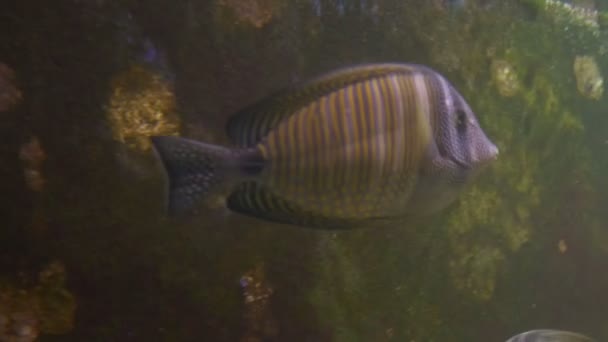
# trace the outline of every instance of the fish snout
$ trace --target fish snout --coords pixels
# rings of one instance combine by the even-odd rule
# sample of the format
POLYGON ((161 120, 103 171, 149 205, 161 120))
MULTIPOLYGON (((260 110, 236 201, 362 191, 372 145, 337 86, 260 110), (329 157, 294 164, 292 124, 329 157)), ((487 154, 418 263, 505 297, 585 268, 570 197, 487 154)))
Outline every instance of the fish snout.
POLYGON ((499 150, 497 146, 495 144, 491 143, 488 149, 488 159, 491 161, 498 159, 499 154, 499 150))
POLYGON ((473 149, 472 154, 473 163, 482 166, 486 165, 496 160, 499 154, 499 150, 497 146, 488 139, 473 149))

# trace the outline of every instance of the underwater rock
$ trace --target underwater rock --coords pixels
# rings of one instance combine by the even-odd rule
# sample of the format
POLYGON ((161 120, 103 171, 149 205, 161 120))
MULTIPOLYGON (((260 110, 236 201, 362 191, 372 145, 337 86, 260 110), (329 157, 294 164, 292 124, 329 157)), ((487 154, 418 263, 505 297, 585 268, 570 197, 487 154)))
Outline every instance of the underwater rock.
POLYGON ((21 342, 35 341, 40 334, 63 334, 72 330, 76 305, 74 297, 65 288, 65 267, 59 262, 55 261, 51 263, 38 274, 38 282, 35 286, 18 285, 16 281, 0 281, 0 341, 21 342))
POLYGON ((0 112, 6 111, 14 107, 22 99, 22 95, 20 91, 15 84, 15 74, 13 70, 6 65, 0 62, 0 112))
POLYGON ((522 0, 523 3, 526 3, 532 6, 558 23, 569 24, 586 28, 596 36, 600 36, 600 30, 598 18, 598 11, 589 3, 582 4, 576 3, 573 4, 557 0, 522 0))
POLYGON ((43 190, 45 183, 41 168, 43 163, 46 158, 46 155, 40 144, 39 140, 35 136, 30 139, 30 141, 22 145, 19 151, 19 157, 24 167, 24 178, 27 186, 31 191, 39 192, 43 190))
POLYGON ((76 301, 72 294, 65 288, 66 278, 66 272, 65 267, 61 262, 55 261, 51 263, 39 273, 39 283, 34 290, 38 300, 38 309, 37 313, 40 321, 40 329, 42 334, 65 334, 73 329, 76 306, 76 301))
POLYGON ((576 56, 574 63, 574 73, 576 78, 577 86, 579 93, 585 97, 591 99, 598 100, 602 97, 603 91, 603 79, 598 66, 594 58, 590 56, 576 56))
POLYGON ((559 239, 557 247, 558 247, 558 251, 562 254, 566 253, 568 249, 568 246, 565 240, 563 239, 559 239))
POLYGON ((520 87, 520 82, 517 74, 513 66, 508 62, 504 60, 494 60, 491 65, 491 72, 493 81, 497 88, 500 94, 505 97, 510 97, 515 95, 519 91, 520 87))
POLYGON ((385 330, 385 334, 388 341, 389 340, 393 338, 394 336, 394 329, 392 328, 388 328, 385 330))
POLYGON ((26 291, 8 287, 0 283, 0 341, 15 342, 27 342, 36 340, 39 334, 39 322, 35 313, 35 302, 30 299, 26 291))
POLYGON ((577 7, 591 11, 595 11, 597 10, 596 1, 594 0, 572 0, 572 4, 577 7))
POLYGON ((128 70, 114 77, 111 82, 112 89, 107 113, 108 119, 111 124, 114 138, 136 151, 143 152, 150 150, 151 145, 148 138, 153 135, 179 135, 180 121, 175 111, 175 97, 169 84, 159 75, 139 65, 134 65, 128 70))
POLYGON ((462 253, 461 258, 450 261, 450 268, 453 275, 454 283, 459 290, 467 289, 475 298, 482 300, 489 300, 493 295, 496 284, 496 277, 501 265, 505 261, 505 256, 500 250, 496 248, 475 246, 475 248, 467 253, 462 253))
POLYGON ((275 0, 220 0, 219 5, 226 9, 229 9, 236 18, 239 23, 246 23, 257 28, 261 28, 270 22, 272 18, 276 16, 280 11, 282 2, 275 0))
POLYGON ((240 280, 244 308, 243 317, 244 333, 241 337, 240 341, 245 342, 264 341, 269 338, 278 336, 278 324, 270 309, 270 299, 274 291, 265 278, 264 264, 260 263, 243 275, 240 280))

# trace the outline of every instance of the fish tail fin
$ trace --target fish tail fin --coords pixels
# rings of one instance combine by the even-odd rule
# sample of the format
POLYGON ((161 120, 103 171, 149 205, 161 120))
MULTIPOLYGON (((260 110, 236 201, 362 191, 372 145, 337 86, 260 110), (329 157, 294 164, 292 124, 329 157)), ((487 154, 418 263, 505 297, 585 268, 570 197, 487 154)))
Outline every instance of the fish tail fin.
POLYGON ((172 216, 183 214, 189 212, 198 204, 209 197, 229 192, 230 186, 247 177, 254 176, 261 171, 264 162, 260 153, 254 149, 236 149, 212 144, 204 143, 174 136, 153 136, 151 140, 155 150, 164 167, 166 173, 168 186, 168 213, 172 216))

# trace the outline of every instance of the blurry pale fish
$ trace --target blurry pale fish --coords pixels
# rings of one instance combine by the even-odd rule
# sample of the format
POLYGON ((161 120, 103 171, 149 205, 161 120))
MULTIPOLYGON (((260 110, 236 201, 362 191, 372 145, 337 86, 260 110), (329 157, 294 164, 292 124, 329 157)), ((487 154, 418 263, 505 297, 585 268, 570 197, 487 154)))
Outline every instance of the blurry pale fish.
POLYGON ((446 79, 428 67, 409 64, 373 64, 338 70, 298 86, 288 88, 246 108, 231 118, 227 126, 227 133, 237 147, 231 148, 170 136, 152 137, 153 144, 165 167, 169 186, 169 213, 176 214, 189 211, 203 199, 220 194, 227 195, 226 205, 230 210, 271 221, 323 228, 351 228, 371 221, 401 219, 412 214, 429 213, 447 206, 483 165, 497 157, 498 149, 484 134, 468 104, 446 79))
POLYGON ((505 342, 593 342, 594 340, 588 337, 581 334, 567 331, 554 330, 548 329, 539 329, 525 332, 512 337, 505 342))

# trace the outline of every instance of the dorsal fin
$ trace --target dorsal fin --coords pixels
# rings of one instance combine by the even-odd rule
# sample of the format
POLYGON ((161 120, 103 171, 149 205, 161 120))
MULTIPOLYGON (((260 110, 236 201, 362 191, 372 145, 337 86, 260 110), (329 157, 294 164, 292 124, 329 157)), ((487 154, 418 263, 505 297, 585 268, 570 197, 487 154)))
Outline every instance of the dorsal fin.
POLYGON ((247 107, 233 115, 229 120, 227 126, 227 134, 236 145, 243 147, 250 147, 256 144, 283 120, 314 100, 348 85, 396 73, 410 73, 414 71, 429 70, 425 67, 413 64, 366 64, 337 70, 316 78, 303 84, 288 87, 266 98, 247 107))
POLYGON ((254 182, 247 182, 240 185, 227 199, 227 207, 231 210, 243 214, 278 223, 306 226, 311 228, 328 229, 348 229, 360 227, 365 221, 350 219, 331 218, 320 216, 302 209, 296 204, 290 202, 276 195, 264 186, 254 182))

